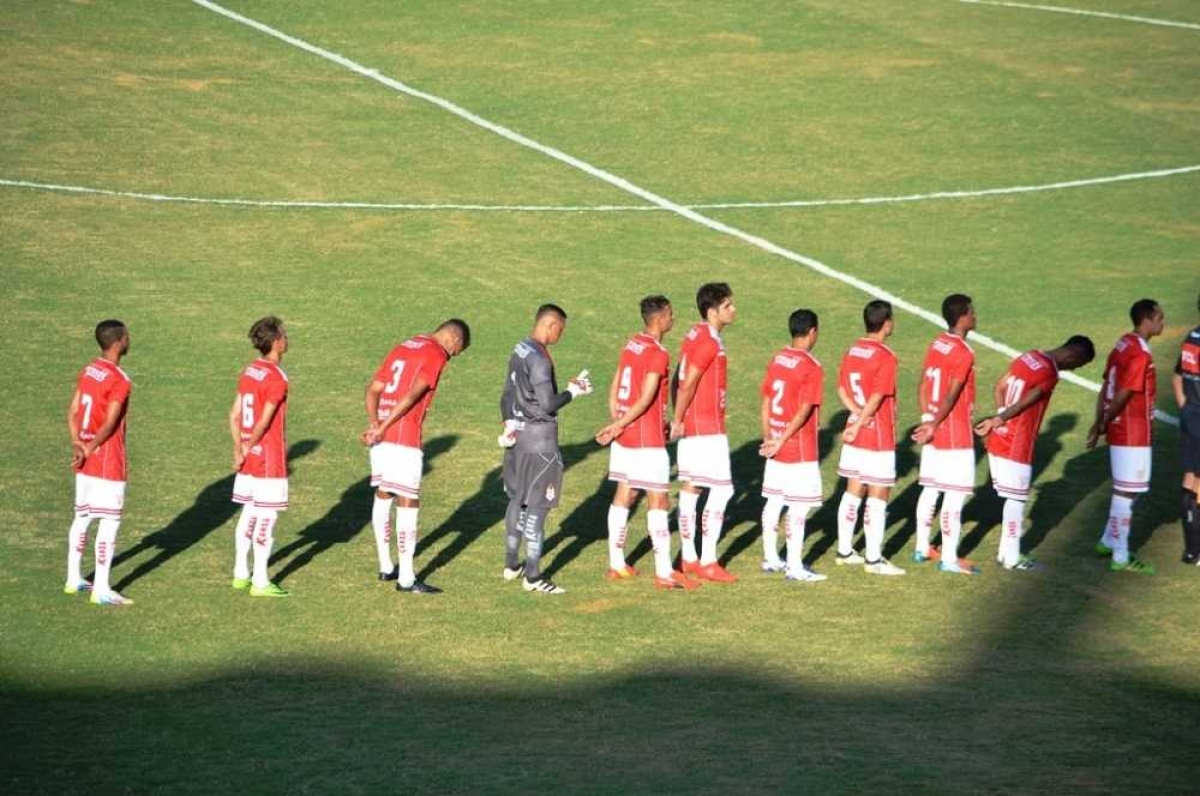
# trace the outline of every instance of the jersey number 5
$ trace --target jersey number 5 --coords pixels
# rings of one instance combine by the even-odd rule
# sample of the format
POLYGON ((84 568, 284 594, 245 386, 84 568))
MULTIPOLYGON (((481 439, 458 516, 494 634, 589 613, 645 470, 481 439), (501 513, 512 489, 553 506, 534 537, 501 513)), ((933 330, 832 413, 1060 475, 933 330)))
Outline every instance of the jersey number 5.
POLYGON ((632 387, 632 369, 629 365, 622 369, 620 375, 617 396, 620 401, 628 400, 631 395, 632 387))

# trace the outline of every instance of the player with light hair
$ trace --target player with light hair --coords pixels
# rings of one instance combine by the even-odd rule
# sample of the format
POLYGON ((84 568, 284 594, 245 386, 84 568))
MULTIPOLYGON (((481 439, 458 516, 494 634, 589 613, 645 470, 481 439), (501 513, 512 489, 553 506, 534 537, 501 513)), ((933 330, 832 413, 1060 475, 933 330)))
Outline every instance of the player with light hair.
POLYGON ((1172 379, 1172 385, 1175 399, 1180 412, 1181 444, 1181 454, 1183 474, 1181 519, 1184 533, 1184 552, 1182 558, 1183 564, 1200 565, 1200 325, 1188 332, 1183 341, 1172 379))

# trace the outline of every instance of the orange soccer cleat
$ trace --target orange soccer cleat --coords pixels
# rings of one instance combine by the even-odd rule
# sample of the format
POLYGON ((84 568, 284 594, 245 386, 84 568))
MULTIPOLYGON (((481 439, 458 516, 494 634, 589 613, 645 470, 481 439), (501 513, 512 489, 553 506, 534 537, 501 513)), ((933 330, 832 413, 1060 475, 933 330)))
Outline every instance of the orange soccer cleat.
MULTIPOLYGON (((978 566, 972 561, 964 557, 958 558, 958 566, 964 569, 973 569, 977 570, 978 566)), ((938 562, 941 560, 941 552, 940 547, 933 545, 930 549, 928 560, 938 562)))
POLYGON ((696 577, 700 577, 703 568, 699 561, 693 561, 681 560, 680 569, 683 574, 696 577))
POLYGON ((670 576, 665 578, 655 577, 654 582, 654 588, 661 590, 693 590, 700 587, 701 583, 688 577, 682 571, 674 570, 670 576))
POLYGON ((634 578, 638 576, 638 570, 627 564, 621 569, 610 569, 606 572, 605 577, 610 580, 624 580, 634 578))
POLYGON ((700 568, 698 575, 701 579, 717 582, 732 583, 737 581, 737 577, 729 572, 717 562, 713 562, 700 568))

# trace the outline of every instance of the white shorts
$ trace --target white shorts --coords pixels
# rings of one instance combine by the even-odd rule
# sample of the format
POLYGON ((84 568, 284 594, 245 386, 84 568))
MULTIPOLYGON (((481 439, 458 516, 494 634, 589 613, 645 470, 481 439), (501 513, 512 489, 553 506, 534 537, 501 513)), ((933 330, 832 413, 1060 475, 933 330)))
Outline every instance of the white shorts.
POLYGON ((107 519, 121 519, 127 482, 108 480, 77 473, 75 481, 75 515, 107 519))
POLYGON ((288 478, 260 478, 239 472, 235 478, 233 489, 232 502, 240 504, 251 504, 257 507, 282 511, 288 508, 288 478))
POLYGON ((380 442, 370 448, 371 477, 370 482, 372 486, 389 493, 413 499, 419 499, 423 467, 423 450, 394 443, 380 442))
POLYGON ((989 454, 988 458, 991 477, 994 488, 998 495, 1003 498, 1024 501, 1028 499, 1031 485, 1032 469, 1031 465, 989 454))
POLYGON ((896 481, 895 451, 876 451, 859 448, 846 443, 842 448, 838 466, 838 474, 843 477, 856 479, 865 484, 888 487, 894 486, 896 481))
POLYGON ((768 459, 765 464, 762 491, 763 497, 769 498, 782 496, 786 501, 817 507, 822 501, 822 488, 819 464, 815 462, 800 462, 786 463, 768 459))
POLYGON ((975 452, 973 448, 953 449, 939 449, 928 443, 922 449, 920 461, 919 485, 945 491, 973 493, 975 484, 975 452))
POLYGON ((678 480, 691 482, 695 486, 711 488, 732 485, 729 445, 727 435, 702 435, 680 439, 677 448, 678 480))
POLYGON ((1110 456, 1113 485, 1114 490, 1132 493, 1144 493, 1149 491, 1151 476, 1151 447, 1110 446, 1110 456))
POLYGON ((670 477, 670 462, 666 448, 651 447, 629 448, 613 442, 610 447, 610 462, 608 479, 626 484, 632 488, 654 492, 668 492, 670 477))

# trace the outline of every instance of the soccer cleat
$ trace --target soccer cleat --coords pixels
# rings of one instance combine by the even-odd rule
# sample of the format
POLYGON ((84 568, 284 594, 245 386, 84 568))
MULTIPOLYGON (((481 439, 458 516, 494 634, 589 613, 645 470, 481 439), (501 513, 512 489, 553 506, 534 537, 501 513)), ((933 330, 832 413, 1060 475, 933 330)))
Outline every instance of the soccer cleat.
POLYGON ((865 562, 864 567, 865 571, 870 574, 890 576, 895 576, 906 575, 905 570, 892 564, 887 559, 881 558, 873 562, 865 562))
POLYGON ((911 560, 915 563, 919 564, 939 560, 932 550, 928 553, 923 553, 919 551, 915 551, 912 553, 911 560))
POLYGON ((1111 556, 1113 551, 1112 548, 1101 541, 1096 543, 1093 549, 1098 556, 1106 557, 1111 556))
POLYGON ((693 561, 681 560, 680 570, 683 574, 698 577, 700 577, 702 566, 698 560, 693 561))
POLYGON ((853 565, 866 564, 865 559, 861 555, 854 551, 849 552, 851 553, 845 555, 838 553, 835 558, 835 562, 838 566, 849 565, 853 565))
POLYGON ((281 598, 286 597, 290 597, 291 593, 271 581, 266 586, 262 587, 250 586, 249 593, 251 597, 281 598))
POLYGON ((378 572, 378 581, 383 582, 397 581, 399 576, 399 567, 397 563, 389 572, 378 572))
POLYGON ((88 581, 82 579, 76 582, 68 582, 64 585, 63 592, 69 595, 92 592, 92 584, 88 581))
POLYGON ((1200 565, 1200 555, 1186 552, 1181 557, 1181 562, 1186 565, 1200 565))
POLYGON ((111 590, 105 593, 97 593, 93 591, 90 597, 90 603, 98 605, 124 607, 134 605, 134 600, 122 596, 117 592, 111 590))
POLYGON ((786 565, 783 561, 769 561, 765 560, 760 563, 760 568, 763 573, 771 574, 775 574, 788 571, 786 565))
POLYGON ((1129 562, 1122 564, 1114 560, 1110 562, 1110 570, 1116 572, 1126 571, 1140 574, 1151 575, 1156 574, 1155 566, 1130 555, 1129 562))
POLYGON ((565 589, 555 584, 546 578, 542 578, 536 581, 523 580, 523 589, 528 592, 552 595, 559 595, 567 593, 565 589))
POLYGON ((523 577, 525 565, 523 561, 514 568, 505 567, 502 573, 502 576, 505 581, 512 581, 517 579, 523 577))
POLYGON ((974 575, 978 575, 980 571, 979 568, 972 565, 964 566, 962 558, 957 562, 939 562, 937 568, 939 572, 951 574, 974 575))
POLYGON ((697 574, 699 578, 715 582, 732 583, 737 581, 737 577, 728 571, 717 562, 713 562, 709 564, 701 566, 700 570, 697 574))
POLYGON ((654 588, 661 590, 693 590, 700 587, 701 583, 688 577, 678 570, 672 571, 671 575, 665 578, 655 577, 654 582, 654 588))
POLYGON ((634 578, 638 576, 638 570, 627 564, 621 569, 611 569, 607 570, 605 577, 610 580, 625 580, 634 578))
POLYGON ((1002 564, 1005 570, 1010 571, 1032 571, 1038 569, 1039 565, 1033 557, 1022 555, 1015 564, 1011 565, 1002 564))
POLYGON ((435 586, 423 582, 419 580, 415 580, 411 586, 406 587, 397 582, 396 589, 399 592, 418 594, 441 594, 443 590, 435 586))
POLYGON ((232 589, 242 591, 249 589, 252 584, 251 578, 242 578, 234 577, 231 582, 232 589))
POLYGON ((802 566, 798 569, 788 569, 785 578, 790 581, 805 582, 813 583, 823 581, 827 579, 826 575, 820 574, 805 566, 802 566))

